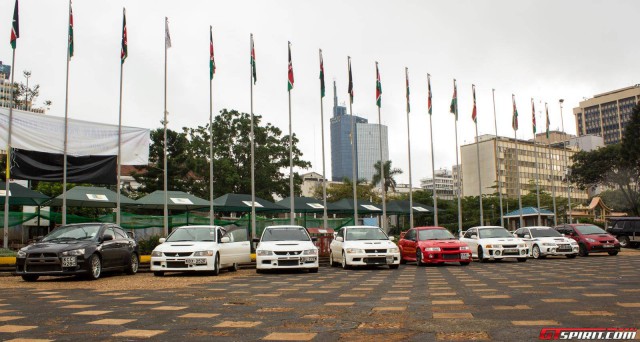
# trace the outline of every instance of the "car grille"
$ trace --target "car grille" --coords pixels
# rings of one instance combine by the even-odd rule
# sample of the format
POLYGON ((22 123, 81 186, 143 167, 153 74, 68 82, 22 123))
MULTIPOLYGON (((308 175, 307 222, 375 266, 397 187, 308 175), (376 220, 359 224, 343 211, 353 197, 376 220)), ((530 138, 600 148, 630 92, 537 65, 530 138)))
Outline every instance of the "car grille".
POLYGON ((456 251, 460 249, 457 247, 449 247, 447 248, 442 248, 443 251, 456 251))
POLYGON ((608 240, 604 241, 600 241, 600 243, 607 244, 614 244, 614 240, 608 240))
POLYGON ((25 272, 60 272, 62 271, 61 266, 60 264, 27 264, 25 267, 25 272))
POLYGON ((388 251, 385 249, 365 249, 365 252, 368 253, 385 253, 388 251))
POLYGON ((167 257, 186 257, 191 255, 193 253, 191 252, 164 252, 163 254, 167 257))
POLYGON ((57 258, 57 254, 55 253, 29 253, 28 256, 29 259, 52 258, 57 258))
POLYGON ((167 268, 188 268, 188 266, 185 262, 181 262, 169 261, 167 263, 167 268))
POLYGON ((512 252, 504 252, 503 255, 520 255, 519 252, 520 251, 516 251, 512 252))
POLYGON ((460 258, 460 254, 456 253, 457 254, 444 254, 442 255, 443 259, 448 260, 458 259, 460 258))
POLYGON ((277 255, 299 255, 303 252, 301 251, 274 251, 274 254, 277 255))
POLYGON ((364 263, 369 264, 386 264, 386 258, 384 257, 368 257, 370 258, 365 258, 363 259, 364 263))
POLYGON ((503 248, 517 248, 517 245, 503 245, 503 248))
POLYGON ((278 260, 278 266, 298 266, 299 264, 299 260, 295 259, 297 260, 278 260))

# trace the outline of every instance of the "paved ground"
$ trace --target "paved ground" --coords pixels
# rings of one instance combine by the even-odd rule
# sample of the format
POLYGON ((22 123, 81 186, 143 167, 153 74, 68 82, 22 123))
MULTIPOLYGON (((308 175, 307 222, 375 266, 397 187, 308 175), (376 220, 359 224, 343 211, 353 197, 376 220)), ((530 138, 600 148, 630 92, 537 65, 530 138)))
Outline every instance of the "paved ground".
POLYGON ((573 259, 553 258, 522 263, 512 262, 473 263, 467 267, 452 265, 419 268, 411 264, 392 271, 386 268, 343 271, 336 268, 322 268, 318 274, 296 273, 257 275, 253 269, 222 273, 219 277, 174 275, 157 278, 148 273, 133 276, 115 275, 94 282, 48 278, 27 284, 17 277, 0 276, 0 340, 24 339, 65 340, 134 340, 140 338, 163 340, 186 338, 190 340, 377 340, 496 340, 500 341, 537 340, 541 327, 640 327, 640 251, 626 251, 616 257, 594 256, 573 259))

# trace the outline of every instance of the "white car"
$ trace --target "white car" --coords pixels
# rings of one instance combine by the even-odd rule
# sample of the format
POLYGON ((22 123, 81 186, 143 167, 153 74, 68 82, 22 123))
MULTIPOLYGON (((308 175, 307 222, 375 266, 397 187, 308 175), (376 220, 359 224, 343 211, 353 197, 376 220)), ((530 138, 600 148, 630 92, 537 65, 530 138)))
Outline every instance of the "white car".
POLYGON ((491 259, 497 260, 502 259, 515 258, 520 262, 526 262, 529 252, 527 245, 522 239, 515 237, 504 228, 499 226, 480 226, 471 228, 465 232, 459 240, 466 243, 471 249, 473 257, 477 257, 480 263, 491 259))
POLYGON ((247 238, 246 230, 239 228, 229 230, 218 226, 185 226, 174 229, 166 239, 160 239, 160 244, 152 252, 150 263, 150 268, 156 276, 163 276, 165 272, 206 271, 217 276, 222 268, 227 268, 231 271, 237 271, 239 263, 247 263, 251 261, 250 248, 250 242, 247 238))
POLYGON ((255 240, 258 244, 256 248, 256 272, 261 273, 266 270, 277 269, 307 269, 311 273, 317 273, 319 266, 318 249, 305 228, 301 226, 268 226, 264 230, 260 239, 255 240))
POLYGON ((540 258, 544 258, 548 255, 559 256, 565 256, 568 258, 574 258, 578 255, 579 247, 575 240, 565 237, 553 228, 544 226, 534 226, 521 228, 515 231, 514 236, 521 238, 525 241, 530 251, 530 256, 536 259, 540 258))
POLYGON ((335 267, 341 265, 344 270, 354 266, 379 265, 387 265, 392 269, 398 269, 400 262, 400 254, 398 246, 393 241, 395 237, 388 237, 381 228, 374 226, 345 226, 339 230, 330 245, 330 266, 335 267))

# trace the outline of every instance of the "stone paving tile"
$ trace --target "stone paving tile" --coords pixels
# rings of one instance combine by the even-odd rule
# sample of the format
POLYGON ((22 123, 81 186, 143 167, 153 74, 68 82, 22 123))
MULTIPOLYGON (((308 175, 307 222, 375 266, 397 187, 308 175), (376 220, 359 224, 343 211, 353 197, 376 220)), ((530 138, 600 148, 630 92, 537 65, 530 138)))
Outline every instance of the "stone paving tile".
POLYGON ((290 341, 310 341, 318 334, 314 333, 282 333, 274 332, 262 338, 263 340, 267 340, 290 341))
POLYGON ((18 325, 13 325, 10 324, 6 325, 0 325, 0 333, 16 333, 21 332, 32 329, 38 328, 38 326, 18 325))
POLYGON ((104 325, 121 325, 136 321, 134 320, 136 319, 100 319, 102 320, 93 321, 88 323, 89 324, 104 325))
POLYGON ((48 342, 53 341, 55 340, 45 339, 26 338, 13 338, 15 339, 5 340, 5 342, 48 342))
POLYGON ((214 327, 221 328, 250 328, 255 327, 263 323, 258 321, 257 322, 247 321, 224 321, 220 323, 214 326, 214 327))
POLYGON ((433 314, 433 318, 436 319, 467 319, 474 318, 472 314, 467 312, 434 312, 433 314))
POLYGON ((144 338, 150 338, 162 334, 166 332, 165 330, 150 330, 130 329, 132 330, 128 330, 118 333, 114 334, 111 336, 118 337, 123 337, 144 338))
POLYGON ((101 315, 107 314, 112 312, 113 311, 101 310, 89 310, 87 311, 76 312, 72 314, 74 315, 84 315, 88 316, 101 315))
POLYGON ((219 316, 221 314, 215 313, 187 313, 177 317, 184 318, 211 318, 219 316))

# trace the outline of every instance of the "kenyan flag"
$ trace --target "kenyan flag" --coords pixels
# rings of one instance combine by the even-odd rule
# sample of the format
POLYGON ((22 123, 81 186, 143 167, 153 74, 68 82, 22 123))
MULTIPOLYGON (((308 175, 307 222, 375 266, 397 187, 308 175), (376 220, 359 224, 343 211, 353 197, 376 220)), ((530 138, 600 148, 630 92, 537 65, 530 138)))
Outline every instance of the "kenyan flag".
POLYGON ((428 73, 428 111, 429 115, 432 115, 432 94, 430 80, 430 76, 428 73))
POLYGON ((322 54, 322 50, 320 50, 320 72, 319 76, 320 82, 320 86, 321 98, 325 97, 325 88, 324 71, 322 54))
POLYGON ((212 35, 212 28, 210 25, 210 61, 209 65, 210 69, 210 80, 212 80, 215 73, 216 67, 214 57, 214 49, 212 35))
POLYGON ((378 68, 378 64, 376 61, 376 103, 379 108, 381 107, 381 99, 382 91, 381 87, 380 76, 378 68))
POLYGON ((123 7, 123 23, 122 32, 121 53, 121 64, 124 64, 125 61, 128 56, 127 34, 126 17, 125 9, 123 7))
POLYGON ((74 47, 73 26, 73 15, 71 6, 71 2, 70 4, 69 11, 69 20, 68 41, 68 55, 70 60, 73 56, 74 54, 74 47))
POLYGON ((406 80, 406 99, 407 103, 406 105, 407 113, 410 113, 410 91, 408 73, 408 68, 405 68, 406 80))
POLYGON ((518 114, 515 99, 515 95, 512 94, 513 111, 512 122, 512 127, 516 132, 518 129, 518 114))
POLYGON ((550 122, 548 108, 547 104, 545 102, 546 118, 546 138, 549 139, 550 131, 550 122))
POLYGON ((256 69, 256 61, 254 45, 253 34, 250 35, 251 39, 250 44, 251 52, 250 50, 251 57, 250 62, 252 71, 252 75, 253 83, 255 84, 257 80, 256 69))
POLYGON ((348 91, 350 98, 350 103, 353 103, 354 95, 353 87, 353 83, 351 67, 350 57, 348 57, 348 91))
POLYGON ((290 46, 291 48, 291 44, 289 41, 288 46, 288 90, 289 92, 293 89, 294 85, 294 75, 292 66, 291 51, 290 46))
POLYGON ((535 139, 535 135, 537 130, 536 124, 535 109, 535 105, 533 99, 532 100, 532 125, 534 137, 535 139))
POLYGON ((454 88, 453 97, 450 106, 450 113, 454 114, 455 115, 455 119, 457 122, 458 116, 458 111, 457 94, 457 90, 456 81, 454 78, 454 88))
POLYGON ((14 8, 13 20, 12 25, 10 43, 13 49, 16 49, 16 46, 17 38, 19 38, 19 27, 18 6, 18 0, 16 0, 14 8))
POLYGON ((477 122, 477 115, 476 98, 475 89, 475 85, 472 85, 473 100, 472 119, 476 124, 477 122))

